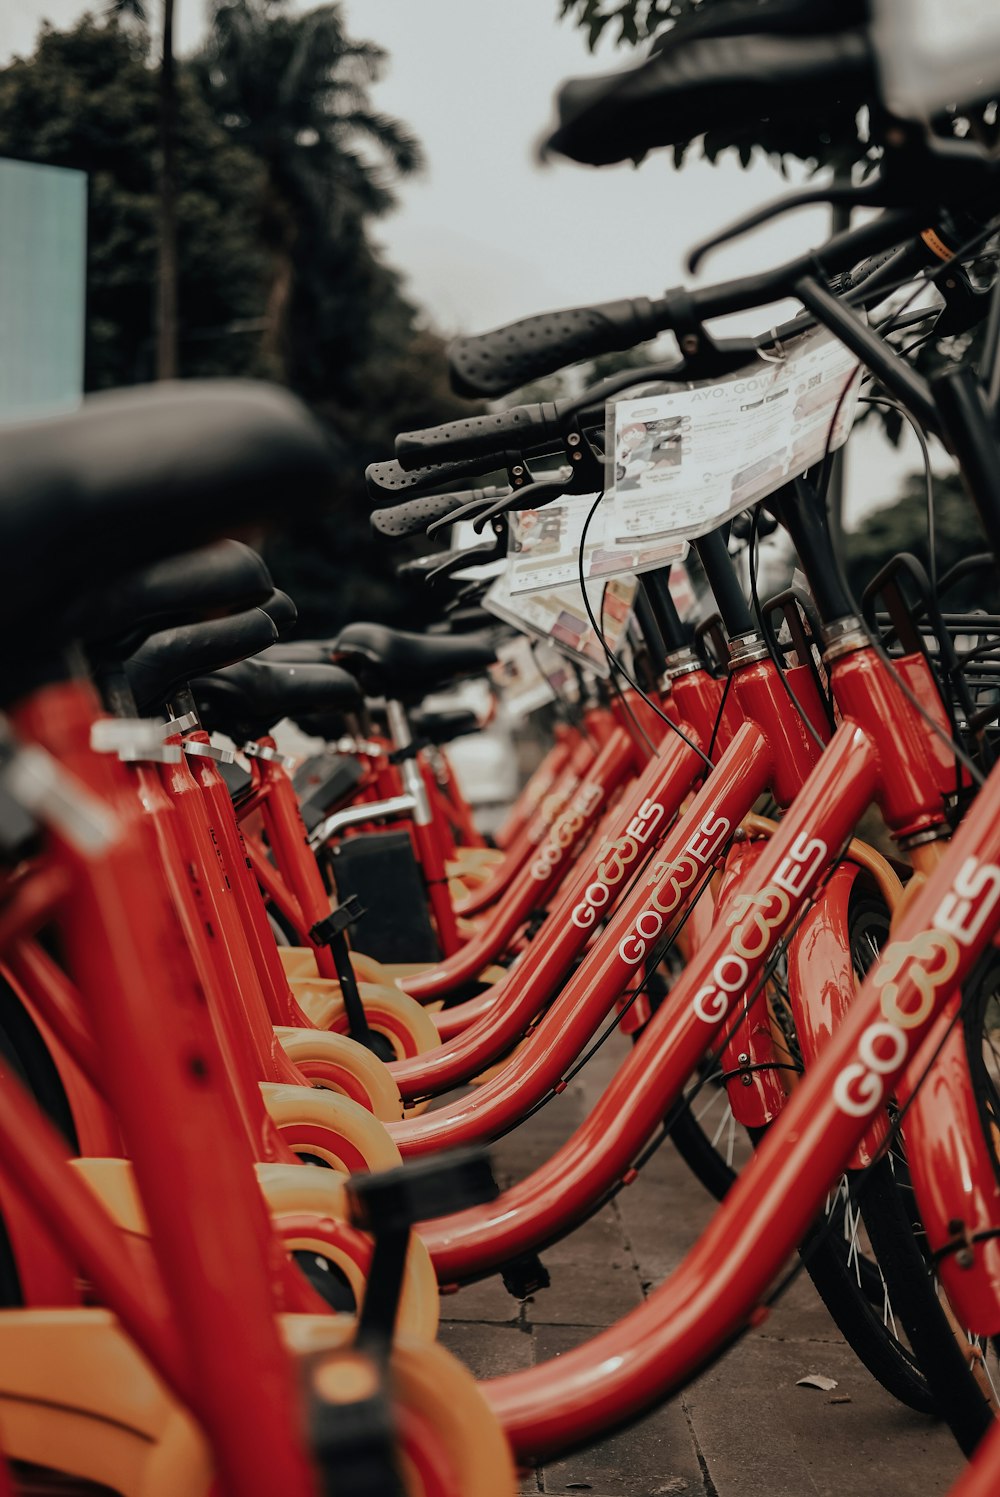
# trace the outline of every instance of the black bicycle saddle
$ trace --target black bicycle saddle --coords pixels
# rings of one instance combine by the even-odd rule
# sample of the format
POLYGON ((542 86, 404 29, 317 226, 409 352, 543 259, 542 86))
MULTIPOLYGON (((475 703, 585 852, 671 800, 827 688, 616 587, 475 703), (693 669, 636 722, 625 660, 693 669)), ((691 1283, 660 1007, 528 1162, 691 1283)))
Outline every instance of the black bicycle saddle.
POLYGON ((70 610, 84 598, 111 587, 122 575, 264 518, 284 521, 315 512, 332 494, 335 469, 323 431, 297 400, 286 392, 256 382, 204 381, 160 385, 92 396, 71 414, 7 428, 0 432, 0 626, 16 627, 30 616, 32 641, 37 650, 72 637, 70 610))
POLYGON ((246 660, 240 664, 204 676, 191 683, 199 713, 206 727, 222 731, 239 743, 264 736, 282 718, 288 717, 295 721, 328 712, 357 710, 363 700, 357 682, 346 672, 332 665, 295 665, 246 660))
POLYGON ((644 61, 616 73, 567 80, 556 94, 557 126, 543 147, 585 164, 602 165, 639 159, 652 149, 688 141, 702 134, 739 130, 752 121, 803 117, 803 99, 808 101, 807 116, 824 130, 845 129, 853 134, 857 108, 876 92, 875 70, 866 28, 867 6, 863 0, 734 0, 685 17, 658 35, 644 61))
POLYGON ((267 613, 255 608, 230 617, 188 625, 154 634, 125 662, 125 673, 140 711, 157 707, 193 678, 206 672, 241 661, 272 644, 276 636, 275 626, 267 613))
POLYGON ((476 635, 453 637, 415 634, 372 623, 356 623, 347 626, 333 641, 333 656, 355 675, 368 694, 411 701, 457 678, 485 670, 497 658, 493 642, 476 635))
POLYGON ((78 631, 86 640, 91 657, 123 657, 134 652, 149 634, 222 614, 240 612, 266 603, 273 593, 271 577, 261 557, 247 545, 234 540, 222 540, 205 547, 157 563, 124 578, 80 609, 78 631))

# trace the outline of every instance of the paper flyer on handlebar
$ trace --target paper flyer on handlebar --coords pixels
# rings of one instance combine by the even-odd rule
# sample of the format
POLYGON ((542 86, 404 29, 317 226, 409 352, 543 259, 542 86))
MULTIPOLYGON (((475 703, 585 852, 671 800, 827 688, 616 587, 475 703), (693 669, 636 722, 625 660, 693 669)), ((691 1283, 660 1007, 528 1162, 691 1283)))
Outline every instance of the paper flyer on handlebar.
POLYGON ((494 685, 512 717, 526 716, 553 701, 556 692, 539 667, 532 644, 525 635, 521 634, 514 638, 502 641, 497 647, 495 664, 488 668, 494 685))
POLYGON ((728 517, 755 504, 843 444, 853 423, 861 374, 856 358, 826 332, 810 332, 761 356, 760 361, 722 381, 689 385, 666 393, 619 400, 608 406, 608 492, 614 495, 612 531, 616 542, 695 539, 713 530, 728 517))
MULTIPOLYGON (((536 510, 523 510, 509 513, 508 578, 512 595, 545 590, 570 584, 579 585, 581 545, 585 525, 597 495, 567 495, 536 510)), ((639 573, 684 559, 688 548, 686 541, 674 539, 638 543, 630 539, 619 540, 614 536, 615 516, 611 499, 599 504, 587 529, 586 544, 582 546, 584 578, 592 579, 639 573)))
MULTIPOLYGON (((483 606, 496 616, 538 639, 545 640, 566 655, 603 677, 610 675, 607 658, 587 615, 578 582, 549 590, 516 595, 510 589, 508 572, 496 579, 483 600, 483 606)), ((596 579, 587 582, 587 597, 594 615, 599 621, 609 648, 615 653, 623 642, 637 582, 631 576, 607 581, 596 579)))

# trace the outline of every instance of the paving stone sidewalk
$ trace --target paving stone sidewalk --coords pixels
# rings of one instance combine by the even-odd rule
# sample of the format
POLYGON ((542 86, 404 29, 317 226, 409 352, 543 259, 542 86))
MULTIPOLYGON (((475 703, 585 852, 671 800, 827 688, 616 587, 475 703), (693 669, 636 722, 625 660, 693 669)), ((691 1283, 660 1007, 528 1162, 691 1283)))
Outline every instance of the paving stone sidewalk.
MULTIPOLYGON (((867 1373, 844 1342, 805 1275, 800 1275, 759 1331, 749 1334, 681 1395, 638 1425, 588 1450, 524 1475, 522 1493, 586 1493, 593 1497, 913 1497, 944 1497, 963 1465, 949 1430, 897 1404, 867 1373), (796 1386, 796 1379, 816 1371, 838 1380, 833 1394, 796 1386)), ((637 1181, 587 1224, 543 1254, 553 1286, 518 1306, 496 1278, 464 1289, 442 1300, 442 1341, 482 1378, 512 1371, 555 1358, 628 1312, 676 1266, 711 1216, 714 1204, 668 1144, 652 1158, 637 1181)), ((563 1094, 492 1150, 500 1183, 522 1178, 549 1156, 587 1112, 622 1055, 625 1043, 617 1034, 563 1094)))

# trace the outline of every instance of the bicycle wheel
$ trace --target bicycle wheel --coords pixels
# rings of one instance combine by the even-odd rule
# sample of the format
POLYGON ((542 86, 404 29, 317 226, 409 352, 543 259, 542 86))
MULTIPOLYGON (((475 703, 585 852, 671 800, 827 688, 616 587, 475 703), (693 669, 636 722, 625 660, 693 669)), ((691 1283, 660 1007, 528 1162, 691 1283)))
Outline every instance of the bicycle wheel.
POLYGON ((991 949, 980 965, 973 973, 963 992, 963 1026, 968 1064, 983 1133, 997 1180, 1000 1184, 1000 953, 991 949))
POLYGON ((732 1114, 720 1064, 710 1061, 692 1081, 669 1124, 671 1142, 698 1180, 716 1200, 721 1201, 737 1177, 736 1160, 745 1133, 732 1114))
MULTIPOLYGON (((857 1354, 886 1387, 910 1407, 940 1416, 948 1423, 962 1449, 970 1455, 991 1423, 992 1411, 979 1382, 997 1387, 995 1350, 985 1339, 968 1336, 956 1321, 937 1280, 918 1213, 901 1139, 895 1134, 885 1155, 867 1169, 849 1175, 842 1184, 848 1253, 846 1263, 835 1263, 819 1253, 817 1265, 806 1264, 815 1285, 857 1354), (875 1325, 866 1330, 862 1300, 867 1299, 875 1325), (882 1284, 882 1306, 873 1291, 873 1268, 882 1284), (848 1320, 856 1323, 860 1341, 847 1332, 848 1320), (852 1266, 854 1282, 845 1293, 843 1269, 850 1279, 852 1266)), ((887 910, 861 889, 851 905, 851 954, 860 979, 875 961, 888 933, 887 910)), ((982 1013, 992 1003, 999 1011, 1000 969, 997 965, 991 991, 987 983, 975 1010, 982 1013)))
MULTIPOLYGON (((867 1171, 845 1173, 828 1195, 825 1208, 800 1245, 801 1261, 836 1325, 865 1367, 897 1400, 921 1413, 938 1414, 940 1404, 922 1368, 934 1354, 950 1369, 948 1377, 961 1384, 967 1375, 950 1326, 927 1274, 926 1261, 914 1237, 910 1202, 901 1198, 896 1178, 897 1159, 885 1158, 867 1171)), ((735 1179, 742 1131, 733 1119, 718 1063, 709 1062, 690 1090, 670 1133, 679 1151, 708 1189, 720 1200, 735 1179)), ((848 918, 852 965, 861 980, 889 935, 889 910, 882 900, 857 883, 851 895, 848 918)), ((772 1011, 792 1059, 801 1062, 780 956, 771 969, 772 1011)))
MULTIPOLYGON (((1000 1185, 1000 954, 994 948, 987 952, 963 988, 962 1027, 968 1068, 983 1136, 996 1178, 1000 1185)), ((962 1355, 964 1377, 958 1390, 943 1378, 940 1393, 942 1411, 963 1450, 970 1455, 981 1437, 989 1428, 1000 1409, 1000 1338, 976 1335, 962 1328, 953 1315, 955 1339, 962 1355)), ((929 1370, 932 1383, 937 1384, 936 1368, 929 1370)), ((928 1262, 928 1275, 934 1274, 928 1262)))

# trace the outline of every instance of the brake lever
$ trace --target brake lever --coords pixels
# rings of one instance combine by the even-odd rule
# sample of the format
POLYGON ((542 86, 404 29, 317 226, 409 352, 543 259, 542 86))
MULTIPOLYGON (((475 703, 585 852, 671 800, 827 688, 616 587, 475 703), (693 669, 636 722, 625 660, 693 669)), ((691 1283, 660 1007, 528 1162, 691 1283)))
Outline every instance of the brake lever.
POLYGON ((599 455, 583 431, 578 418, 570 419, 564 439, 567 463, 558 470, 539 476, 533 475, 525 462, 520 487, 496 503, 492 509, 480 515, 473 523, 477 532, 481 532, 487 522, 495 516, 505 512, 539 508, 564 494, 591 494, 603 489, 605 481, 603 456, 599 455))
POLYGON ((581 427, 579 416, 574 415, 565 436, 566 451, 572 475, 570 484, 565 492, 579 495, 598 492, 605 487, 605 465, 603 455, 599 455, 581 427))
MULTIPOLYGON (((424 578, 442 561, 441 554, 429 553, 408 559, 397 564, 395 571, 398 577, 413 576, 419 578, 424 578)), ((447 556, 454 554, 449 552, 447 556)))
POLYGON ((564 468, 553 474, 536 478, 532 476, 519 490, 514 490, 477 518, 473 523, 474 530, 480 534, 487 524, 508 512, 538 508, 567 492, 571 477, 570 472, 564 468))
MULTIPOLYGON (((472 519, 475 532, 481 534, 486 525, 512 509, 535 508, 539 502, 535 491, 537 482, 545 483, 548 475, 537 481, 526 459, 518 453, 508 450, 504 455, 510 487, 504 490, 491 485, 482 496, 452 512, 442 520, 434 522, 427 529, 427 535, 431 536, 444 524, 450 525, 466 519, 472 519), (533 491, 529 501, 518 504, 515 497, 529 487, 533 491), (482 505, 484 499, 493 499, 493 503, 483 510, 482 505)), ((541 503, 548 502, 542 498, 541 503)))
POLYGON ((709 252, 796 207, 822 202, 830 205, 892 209, 924 204, 931 216, 938 201, 968 202, 995 180, 1000 166, 1000 157, 974 141, 934 135, 929 122, 903 120, 880 110, 881 122, 877 133, 884 146, 881 169, 864 184, 837 183, 793 193, 762 207, 696 246, 688 256, 688 271, 694 275, 709 252))
POLYGON ((489 490, 484 490, 481 496, 457 508, 429 525, 425 532, 428 537, 434 537, 441 529, 448 528, 459 522, 496 512, 498 497, 503 501, 511 490, 501 490, 496 486, 491 486, 489 490), (484 505, 488 506, 484 511, 484 505))
POLYGON ((822 187, 801 190, 774 200, 736 220, 715 234, 695 245, 687 256, 687 268, 690 274, 696 274, 709 253, 786 213, 801 207, 823 203, 832 206, 857 207, 878 207, 887 206, 882 175, 878 174, 864 185, 832 183, 822 187))
POLYGON ((501 515, 494 518, 492 526, 494 538, 491 543, 451 553, 426 575, 425 580, 429 586, 446 578, 468 566, 480 565, 497 559, 506 555, 507 524, 501 515))
POLYGON ((945 303, 935 325, 935 334, 942 337, 960 334, 977 325, 983 318, 982 308, 992 294, 992 288, 982 291, 976 290, 966 269, 961 264, 955 263, 949 267, 947 274, 938 279, 937 288, 945 303))

